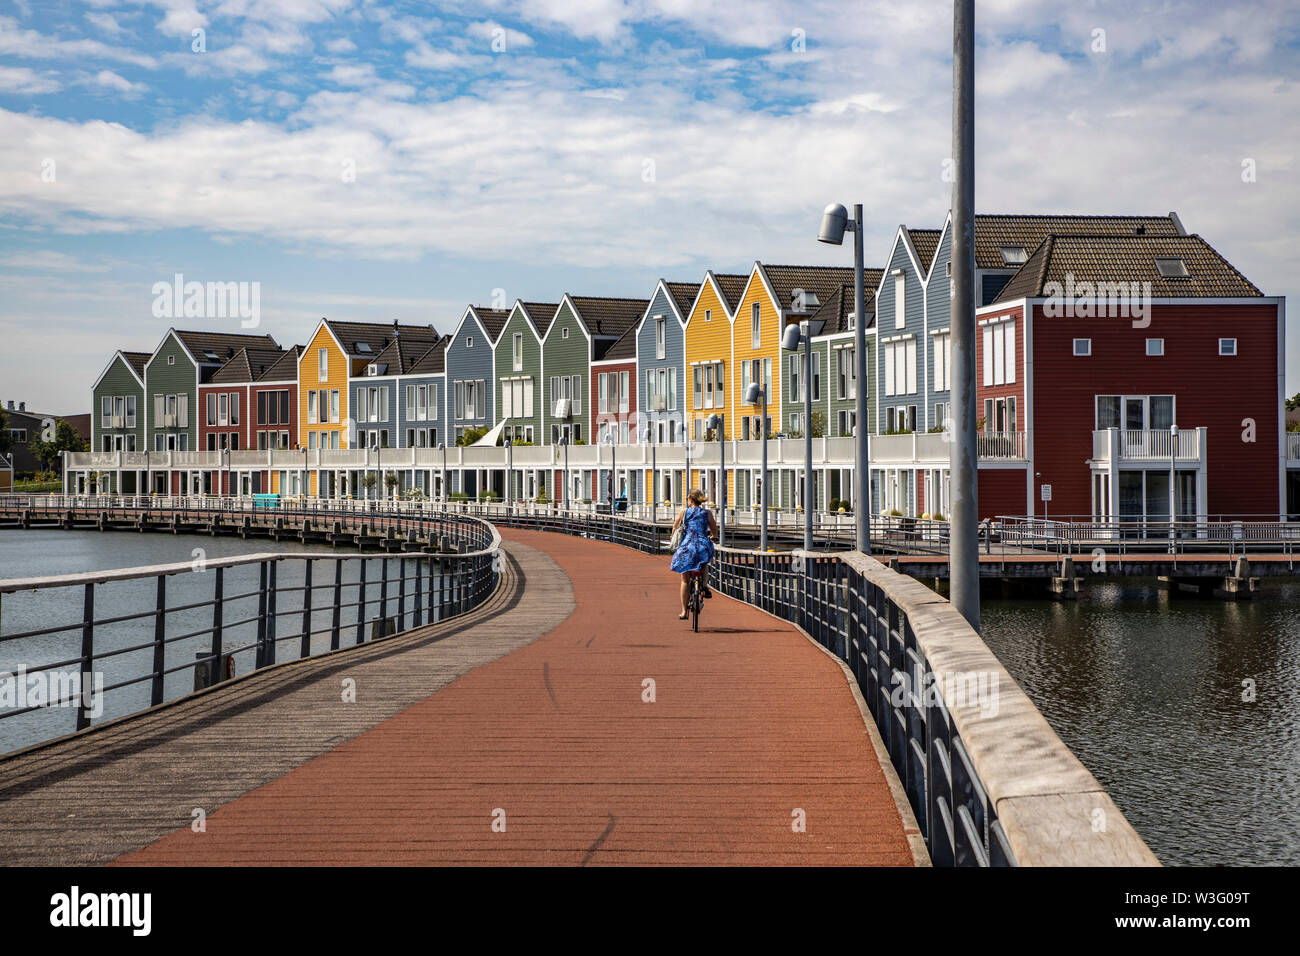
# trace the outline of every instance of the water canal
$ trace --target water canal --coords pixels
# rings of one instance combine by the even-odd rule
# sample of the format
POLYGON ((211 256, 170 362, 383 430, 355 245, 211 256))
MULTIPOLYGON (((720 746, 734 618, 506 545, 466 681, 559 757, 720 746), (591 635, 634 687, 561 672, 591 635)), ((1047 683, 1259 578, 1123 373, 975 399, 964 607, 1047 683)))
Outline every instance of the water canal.
MULTIPOLYGON (((1267 584, 1254 601, 1236 603, 1168 594, 1149 582, 1096 585, 1077 603, 1035 598, 984 598, 984 638, 1065 742, 1101 782, 1162 862, 1171 865, 1300 864, 1300 584, 1267 584)), ((31 576, 193 560, 193 548, 203 548, 209 558, 259 551, 298 553, 314 549, 287 542, 169 535, 36 530, 0 532, 0 577, 31 576)), ((25 716, 0 722, 0 753, 54 735, 25 716)), ((13 594, 0 607, 5 632, 33 626, 34 605, 13 594)), ((54 657, 60 648, 42 647, 33 659, 18 659, 13 648, 0 643, 0 672, 54 657)), ((152 581, 116 592, 115 601, 153 607, 152 581)), ((56 612, 75 619, 81 610, 75 592, 57 592, 69 606, 56 612)), ((188 691, 188 672, 168 678, 167 697, 188 691)), ((110 702, 103 719, 138 708, 140 700, 110 702)), ((177 584, 207 591, 200 575, 179 575, 177 584)), ((57 714, 60 734, 72 729, 72 713, 57 714)))

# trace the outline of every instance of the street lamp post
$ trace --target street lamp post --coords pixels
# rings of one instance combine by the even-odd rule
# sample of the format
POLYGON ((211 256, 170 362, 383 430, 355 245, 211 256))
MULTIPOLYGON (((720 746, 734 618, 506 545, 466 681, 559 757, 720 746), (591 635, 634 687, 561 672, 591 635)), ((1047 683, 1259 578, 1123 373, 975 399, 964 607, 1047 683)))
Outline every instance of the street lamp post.
POLYGON ((810 552, 813 548, 813 510, 815 506, 812 460, 811 409, 811 357, 812 331, 809 321, 805 319, 787 326, 783 337, 782 346, 787 351, 797 352, 801 343, 805 346, 804 353, 803 388, 805 397, 804 404, 805 410, 804 433, 805 442, 804 537, 804 549, 810 552))
POLYGON ((726 459, 725 455, 726 445, 724 430, 724 418, 714 413, 708 420, 708 427, 716 433, 720 449, 719 496, 719 546, 725 546, 727 491, 726 459))
POLYGON ((767 392, 756 382, 752 382, 744 395, 745 404, 760 404, 761 477, 759 485, 760 531, 760 552, 767 552, 768 518, 766 505, 768 492, 767 402, 767 392))
POLYGON ((562 486, 563 510, 567 513, 569 509, 568 494, 568 480, 569 476, 568 453, 568 437, 567 435, 560 438, 560 443, 564 450, 564 467, 562 477, 562 486))
POLYGON ((440 442, 438 446, 442 452, 443 461, 440 482, 440 500, 445 505, 447 501, 447 447, 445 442, 440 442))
POLYGON ((652 521, 657 523, 657 441, 651 441, 652 455, 652 473, 650 485, 650 495, 652 506, 652 521))
POLYGON ((861 204, 854 204, 852 220, 847 218, 847 211, 842 204, 831 204, 825 209, 819 238, 821 242, 838 245, 842 243, 845 230, 851 225, 854 235, 854 299, 855 307, 854 340, 856 385, 855 390, 855 500, 854 507, 857 549, 863 554, 870 553, 869 530, 869 430, 866 424, 867 415, 866 388, 866 344, 864 310, 864 277, 863 208, 861 204))
POLYGON ((513 460, 513 443, 511 438, 507 437, 504 441, 507 452, 507 466, 505 480, 507 514, 511 514, 513 501, 512 494, 513 460))
POLYGON ((1171 446, 1170 489, 1169 495, 1170 507, 1170 539, 1172 543, 1175 539, 1176 503, 1175 483, 1176 475, 1176 463, 1179 429, 1176 424, 1171 424, 1170 428, 1171 446))

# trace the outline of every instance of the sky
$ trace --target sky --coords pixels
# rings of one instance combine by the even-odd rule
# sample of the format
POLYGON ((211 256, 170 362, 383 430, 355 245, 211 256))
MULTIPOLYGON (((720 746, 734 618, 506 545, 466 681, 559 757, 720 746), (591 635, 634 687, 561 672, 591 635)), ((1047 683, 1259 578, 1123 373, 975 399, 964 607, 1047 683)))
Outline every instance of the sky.
MULTIPOLYGON (((285 346, 306 341, 320 317, 454 327, 469 302, 556 301, 565 293, 649 298, 658 279, 699 282, 705 271, 747 272, 753 261, 852 265, 852 249, 816 243, 821 210, 829 202, 865 204, 867 266, 883 266, 898 225, 940 228, 950 204, 952 3, 941 0, 750 0, 483 0, 477 3, 358 0, 0 0, 0 398, 59 415, 89 410, 91 385, 117 349, 152 352, 169 326, 250 331, 236 318, 174 320, 156 315, 157 282, 257 283, 259 327, 285 346)), ((1300 5, 1291 0, 1224 3, 1217 0, 976 0, 977 210, 1178 215, 1267 294, 1292 296, 1299 288, 1294 250, 1300 227, 1300 5)), ((1293 317, 1287 338, 1288 395, 1300 389, 1300 326, 1293 317)))

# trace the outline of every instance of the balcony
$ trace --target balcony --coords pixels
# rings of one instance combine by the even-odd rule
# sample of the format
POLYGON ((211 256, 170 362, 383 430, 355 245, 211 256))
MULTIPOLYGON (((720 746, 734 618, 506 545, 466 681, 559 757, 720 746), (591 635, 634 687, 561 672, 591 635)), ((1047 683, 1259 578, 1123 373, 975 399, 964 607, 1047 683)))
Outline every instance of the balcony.
POLYGON ((1286 451, 1288 461, 1300 462, 1300 432, 1287 432, 1285 436, 1286 440, 1286 451))
MULTIPOLYGON (((873 463, 892 464, 920 464, 947 465, 951 457, 953 437, 949 431, 873 436, 871 442, 871 455, 873 463)), ((980 460, 1025 460, 1029 444, 1029 433, 1025 431, 1005 432, 977 432, 976 437, 976 451, 980 460)))
POLYGON ((1138 463, 1159 462, 1168 463, 1175 455, 1178 461, 1192 464, 1204 462, 1206 446, 1206 428, 1179 429, 1174 445, 1174 436, 1169 430, 1161 429, 1150 430, 1102 429, 1093 431, 1093 462, 1124 461, 1138 463))

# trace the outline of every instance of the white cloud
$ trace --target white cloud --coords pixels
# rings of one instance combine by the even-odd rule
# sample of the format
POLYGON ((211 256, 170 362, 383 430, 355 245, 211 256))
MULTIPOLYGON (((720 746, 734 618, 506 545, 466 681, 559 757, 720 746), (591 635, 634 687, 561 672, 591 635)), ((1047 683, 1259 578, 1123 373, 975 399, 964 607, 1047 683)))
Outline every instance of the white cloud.
POLYGON ((24 252, 0 256, 0 266, 9 269, 33 269, 63 272, 108 272, 108 266, 102 264, 85 262, 65 253, 54 250, 33 250, 24 252))
POLYGON ((69 60, 83 63, 87 60, 101 59, 129 63, 144 67, 153 67, 157 64, 154 57, 117 46, 87 39, 73 40, 62 40, 42 34, 34 30, 22 29, 13 18, 0 17, 0 56, 15 56, 27 59, 54 59, 69 60))
POLYGON ((481 41, 484 47, 495 52, 501 52, 491 45, 504 40, 504 50, 534 46, 534 41, 532 37, 519 31, 505 27, 493 20, 486 20, 478 22, 470 23, 468 31, 469 35, 481 41))
POLYGON ((91 84, 109 90, 125 94, 138 93, 147 89, 146 84, 133 82, 110 70, 101 70, 91 78, 91 84))
POLYGON ((36 95, 57 92, 62 86, 54 72, 39 73, 29 68, 0 66, 0 91, 10 93, 36 95))

